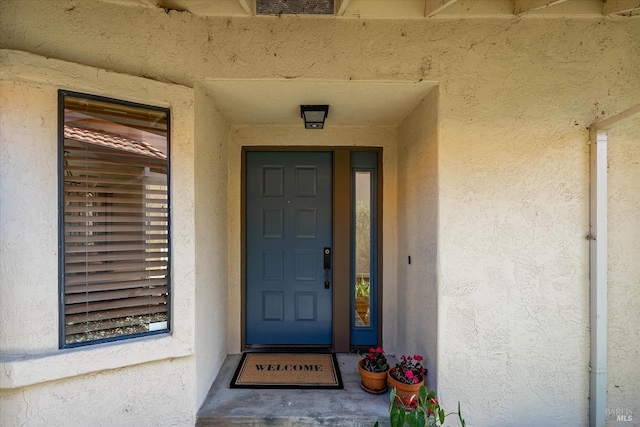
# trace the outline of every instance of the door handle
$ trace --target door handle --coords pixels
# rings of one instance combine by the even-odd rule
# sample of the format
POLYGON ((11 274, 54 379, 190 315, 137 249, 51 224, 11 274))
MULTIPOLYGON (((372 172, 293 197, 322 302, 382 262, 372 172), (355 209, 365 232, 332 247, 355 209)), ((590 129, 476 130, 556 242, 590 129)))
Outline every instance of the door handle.
POLYGON ((330 280, 331 258, 331 248, 329 247, 325 247, 323 252, 324 256, 325 281, 324 285, 325 289, 329 289, 330 287, 330 280))
POLYGON ((325 247, 324 250, 324 268, 325 270, 329 270, 331 267, 331 248, 327 247, 325 247))

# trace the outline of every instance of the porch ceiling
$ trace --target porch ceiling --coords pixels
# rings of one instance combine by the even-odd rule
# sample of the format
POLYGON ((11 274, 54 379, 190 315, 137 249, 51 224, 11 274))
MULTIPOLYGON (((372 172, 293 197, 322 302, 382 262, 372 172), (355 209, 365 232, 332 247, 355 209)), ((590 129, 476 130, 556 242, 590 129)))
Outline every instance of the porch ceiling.
MULTIPOLYGON (((566 17, 621 16, 640 16, 640 0, 335 0, 335 16, 349 18, 387 19, 446 18, 500 17, 511 18, 522 16, 553 17, 562 16, 566 17)), ((252 16, 256 14, 256 0, 101 0, 107 2, 125 4, 134 6, 155 7, 189 12, 197 15, 214 16, 252 16)))
POLYGON ((231 124, 302 124, 299 105, 308 104, 329 104, 330 108, 327 119, 327 125, 356 126, 396 126, 413 110, 436 84, 428 82, 365 82, 343 81, 294 81, 210 80, 203 83, 209 90, 218 108, 231 124))

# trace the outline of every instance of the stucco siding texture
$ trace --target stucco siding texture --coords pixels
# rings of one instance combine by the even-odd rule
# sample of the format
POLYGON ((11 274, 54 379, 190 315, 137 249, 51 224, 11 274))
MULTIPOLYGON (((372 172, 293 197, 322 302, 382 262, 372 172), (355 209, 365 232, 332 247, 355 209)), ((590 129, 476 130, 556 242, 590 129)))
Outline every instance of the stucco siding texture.
POLYGON ((607 418, 610 426, 640 426, 640 344, 640 130, 640 118, 608 131, 609 174, 608 191, 608 231, 609 235, 608 254, 608 344, 607 348, 608 374, 607 378, 608 402, 607 406, 611 411, 607 418), (618 415, 632 415, 634 421, 616 421, 618 415))
POLYGON ((431 390, 437 387, 438 347, 437 339, 438 323, 438 169, 437 141, 438 129, 438 88, 434 88, 405 120, 399 127, 398 144, 398 254, 397 305, 402 315, 398 316, 396 348, 408 356, 421 355, 425 358, 423 365, 428 369, 427 385, 431 390))
MULTIPOLYGON (((196 370, 194 362, 194 303, 193 244, 195 233, 193 215, 193 97, 191 89, 118 74, 16 52, 2 51, 0 57, 0 213, 2 250, 0 254, 0 312, 2 316, 0 394, 0 426, 27 425, 194 425, 196 409, 196 370), (172 307, 181 316, 172 325, 172 334, 62 350, 58 348, 58 289, 57 178, 57 134, 58 88, 70 88, 96 94, 109 93, 112 97, 170 107, 172 114, 172 172, 173 238, 179 242, 173 254, 173 284, 172 307)), ((218 355, 201 372, 209 382, 222 363, 223 356, 218 355)), ((217 326, 223 333, 226 329, 223 322, 217 326)), ((208 334, 215 335, 215 328, 210 328, 208 334)), ((202 303, 213 302, 204 297, 202 303)))
POLYGON ((56 108, 57 93, 55 87, 39 88, 20 82, 0 81, 0 224, 0 275, 0 317, 1 321, 0 344, 3 353, 37 352, 57 347, 58 334, 57 301, 57 257, 57 173, 56 108), (24 316, 26 306, 32 309, 28 317, 24 316))
POLYGON ((191 373, 192 365, 190 359, 181 358, 172 360, 128 367, 111 371, 107 371, 11 390, 0 390, 0 425, 4 427, 23 426, 35 427, 62 426, 74 427, 89 426, 135 427, 144 426, 193 426, 195 422, 192 397, 195 384, 191 373))
MULTIPOLYGON (((607 95, 616 100, 632 99, 632 94, 621 89, 621 83, 637 78, 638 26, 634 20, 617 21, 599 19, 565 20, 516 19, 438 20, 381 20, 329 19, 295 16, 241 18, 205 18, 178 11, 165 12, 162 8, 135 8, 91 1, 76 2, 72 7, 64 0, 42 2, 7 0, 2 3, 0 46, 112 70, 190 85, 202 78, 271 78, 367 80, 423 80, 456 82, 454 86, 446 87, 445 94, 455 91, 456 98, 471 106, 490 100, 494 103, 506 102, 534 111, 541 118, 548 108, 561 107, 564 101, 580 109, 594 105, 593 95, 607 95), (563 99, 560 94, 581 89, 575 99, 563 99), (598 68, 613 72, 597 73, 598 68)), ((492 115, 492 109, 484 109, 485 114, 492 115)))
MULTIPOLYGON (((2 144, 2 304, 32 304, 45 309, 26 330, 55 336, 57 286, 54 273, 42 276, 37 271, 55 271, 56 214, 54 196, 55 163, 35 161, 55 153, 55 107, 43 110, 37 101, 52 96, 55 85, 88 90, 91 76, 143 76, 130 88, 141 97, 160 97, 165 88, 141 83, 155 80, 193 87, 205 79, 247 79, 371 81, 429 81, 438 85, 437 151, 427 130, 411 129, 330 127, 317 134, 286 126, 240 126, 229 128, 229 150, 218 155, 193 143, 194 106, 183 100, 175 117, 182 129, 171 165, 180 185, 174 185, 178 241, 176 248, 179 306, 186 326, 180 338, 192 352, 194 336, 214 339, 221 331, 198 332, 207 317, 204 303, 196 303, 197 281, 224 280, 224 274, 203 267, 204 259, 194 259, 199 246, 215 257, 225 249, 195 238, 197 223, 220 227, 199 214, 195 199, 210 178, 219 197, 224 197, 223 174, 215 171, 195 179, 193 171, 207 162, 193 160, 199 152, 219 166, 227 160, 228 311, 226 328, 228 351, 240 351, 240 150, 242 145, 372 145, 385 147, 384 247, 397 247, 397 253, 385 253, 384 343, 394 352, 437 351, 437 387, 447 410, 460 401, 469 426, 580 426, 588 424, 589 342, 589 175, 588 125, 635 106, 640 98, 640 27, 638 19, 562 18, 379 20, 299 17, 207 18, 184 13, 90 1, 4 1, 0 2, 0 47, 39 54, 39 66, 21 73, 37 76, 44 88, 33 101, 13 100, 23 115, 39 112, 25 126, 3 107, 3 139, 7 128, 41 156, 2 144), (437 288, 437 349, 432 349, 433 329, 419 326, 430 317, 411 304, 405 311, 400 293, 405 285, 411 297, 428 295, 418 272, 426 274, 430 289, 437 288), (24 200, 13 186, 25 187, 46 182, 34 207, 44 215, 23 220, 4 200, 24 200), (7 240, 6 221, 19 225, 36 224, 47 243, 26 248, 15 236, 7 240), (35 297, 18 296, 4 284, 7 277, 28 279, 43 291, 35 297), (63 80, 49 78, 50 59, 55 58, 91 67, 68 66, 63 80), (415 249, 419 255, 439 270, 407 266, 403 251, 415 249), (14 257, 33 248, 42 258, 35 271, 33 260, 16 267, 14 257), (425 141, 415 159, 401 144, 425 141), (31 176, 20 176, 18 166, 40 164, 31 176), (399 164, 416 173, 416 181, 400 176, 399 164), (426 200, 409 200, 421 191, 430 192, 426 200)), ((628 147, 621 155, 612 148, 610 194, 610 352, 609 399, 640 414, 637 371, 638 315, 637 235, 637 150, 638 120, 611 134, 628 147)), ((39 396, 45 406, 58 385, 48 384, 2 393, 23 423, 43 408, 29 412, 19 396, 39 396)), ((43 345, 38 339, 11 335, 0 338, 3 350, 37 349, 43 345)), ((95 374, 111 384, 135 384, 126 369, 95 374)), ((70 393, 83 378, 62 381, 59 390, 70 393)), ((208 298, 224 298, 224 290, 200 288, 208 298)), ((203 131, 224 138, 221 123, 215 123, 203 131)), ((102 85, 98 94, 125 96, 123 85, 115 92, 102 85)), ((192 384, 186 411, 194 411, 196 384, 192 384)), ((184 369, 162 361, 172 379, 184 369)), ((5 86, 17 95, 23 88, 9 81, 5 86)), ((200 209, 213 207, 213 198, 204 198, 200 209)), ((3 322, 16 314, 2 309, 3 322)), ((123 425, 134 420, 119 412, 123 425)), ((153 406, 163 413, 165 399, 153 406)), ((201 347, 211 352, 214 347, 209 341, 201 347)), ((217 367, 200 369, 212 376, 217 367)), ((224 211, 217 213, 217 221, 225 221, 224 211)), ((208 238, 224 233, 217 227, 208 238)), ((173 386, 171 396, 183 386, 173 386)))
POLYGON ((226 325, 228 301, 227 252, 227 162, 228 124, 216 108, 212 99, 202 87, 197 87, 195 91, 195 123, 194 176, 195 182, 196 278, 195 301, 196 308, 195 323, 195 354, 196 360, 197 402, 199 407, 206 395, 227 354, 227 329, 226 325))

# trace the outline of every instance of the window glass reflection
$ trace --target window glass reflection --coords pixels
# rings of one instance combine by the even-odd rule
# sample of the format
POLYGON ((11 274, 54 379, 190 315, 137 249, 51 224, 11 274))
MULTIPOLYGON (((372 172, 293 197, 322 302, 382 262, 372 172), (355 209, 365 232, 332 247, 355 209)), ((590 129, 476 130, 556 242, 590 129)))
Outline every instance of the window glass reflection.
POLYGON ((355 266, 356 270, 355 279, 355 321, 356 327, 366 327, 370 326, 370 279, 371 253, 370 249, 371 239, 371 172, 355 172, 355 179, 355 266))

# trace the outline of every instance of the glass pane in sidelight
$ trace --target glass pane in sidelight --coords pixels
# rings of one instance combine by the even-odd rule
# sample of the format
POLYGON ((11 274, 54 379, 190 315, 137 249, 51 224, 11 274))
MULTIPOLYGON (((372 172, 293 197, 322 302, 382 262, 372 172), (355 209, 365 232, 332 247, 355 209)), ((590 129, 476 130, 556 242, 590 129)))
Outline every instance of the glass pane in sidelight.
POLYGON ((371 275, 371 172, 355 172, 355 179, 355 274, 355 327, 366 327, 370 326, 371 303, 371 285, 370 281, 371 275))

